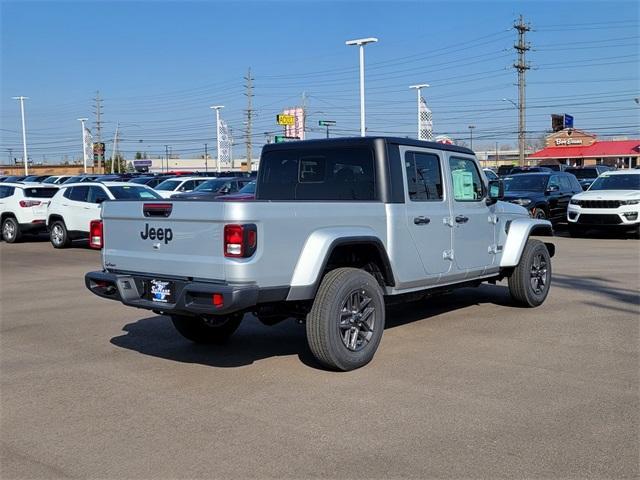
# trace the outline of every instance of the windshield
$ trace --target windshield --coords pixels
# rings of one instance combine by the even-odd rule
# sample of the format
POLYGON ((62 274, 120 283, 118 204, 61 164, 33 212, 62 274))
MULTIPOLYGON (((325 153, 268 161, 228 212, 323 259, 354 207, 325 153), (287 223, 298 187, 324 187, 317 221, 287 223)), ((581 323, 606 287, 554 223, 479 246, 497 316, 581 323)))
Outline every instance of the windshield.
POLYGON ((624 174, 608 175, 604 174, 596 179, 589 189, 589 191, 598 190, 640 190, 640 174, 624 174))
POLYGON ((178 186, 182 183, 182 180, 165 180, 155 187, 155 190, 171 191, 176 190, 178 186))
POLYGON ((153 177, 140 177, 130 180, 130 183, 141 184, 145 184, 151 180, 152 180, 153 177))
POLYGON ((114 186, 108 187, 109 191, 114 195, 115 199, 158 199, 163 198, 151 189, 139 186, 127 185, 125 186, 114 186))
POLYGON ((238 191, 238 193, 243 194, 254 194, 256 190, 256 183, 257 182, 253 181, 244 186, 243 188, 238 191))
POLYGON ((549 176, 545 175, 524 174, 511 177, 506 177, 504 180, 504 188, 505 192, 514 191, 544 192, 549 176))
POLYGON ((58 190, 58 188, 46 187, 42 188, 36 187, 30 188, 24 188, 24 193, 25 197, 34 198, 49 198, 53 197, 58 190))
POLYGON ((57 180, 61 177, 53 176, 51 177, 49 177, 42 181, 42 183, 47 184, 52 184, 56 183, 56 179, 57 180))
POLYGON ((217 179, 213 180, 209 180, 204 182, 197 187, 196 187, 194 191, 199 192, 217 192, 229 181, 222 179, 217 179))
POLYGON ((83 176, 72 176, 63 182, 63 184, 71 183, 80 182, 86 177, 83 176))
POLYGON ((565 171, 574 175, 579 179, 595 178, 598 177, 598 173, 596 169, 590 168, 574 169, 570 168, 565 171))

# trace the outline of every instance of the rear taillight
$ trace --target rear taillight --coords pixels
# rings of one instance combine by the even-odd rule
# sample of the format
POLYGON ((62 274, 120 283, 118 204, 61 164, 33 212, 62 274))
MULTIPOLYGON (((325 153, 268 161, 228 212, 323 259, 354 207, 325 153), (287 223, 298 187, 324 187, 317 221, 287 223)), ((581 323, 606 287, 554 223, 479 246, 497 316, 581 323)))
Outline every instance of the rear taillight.
POLYGON ((103 224, 101 220, 93 220, 90 222, 89 237, 89 244, 90 248, 97 249, 102 249, 104 245, 103 238, 103 224))
POLYGON ((31 207, 40 205, 41 203, 40 201, 30 200, 21 200, 20 199, 19 204, 21 207, 31 207))
POLYGON ((224 226, 224 253, 225 257, 240 258, 246 258, 251 256, 255 253, 257 245, 257 229, 255 224, 245 224, 241 225, 233 224, 224 226))

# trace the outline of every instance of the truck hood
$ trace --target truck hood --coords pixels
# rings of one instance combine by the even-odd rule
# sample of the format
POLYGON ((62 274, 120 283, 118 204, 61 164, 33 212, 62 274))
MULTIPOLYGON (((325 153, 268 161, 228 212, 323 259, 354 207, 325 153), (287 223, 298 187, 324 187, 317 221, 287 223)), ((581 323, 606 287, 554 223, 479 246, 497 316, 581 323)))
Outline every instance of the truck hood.
MULTIPOLYGON (((528 211, 525 207, 511 203, 507 200, 508 201, 499 201, 497 205, 497 212, 499 213, 517 216, 529 217, 528 211)), ((523 198, 522 196, 517 198, 523 198)))

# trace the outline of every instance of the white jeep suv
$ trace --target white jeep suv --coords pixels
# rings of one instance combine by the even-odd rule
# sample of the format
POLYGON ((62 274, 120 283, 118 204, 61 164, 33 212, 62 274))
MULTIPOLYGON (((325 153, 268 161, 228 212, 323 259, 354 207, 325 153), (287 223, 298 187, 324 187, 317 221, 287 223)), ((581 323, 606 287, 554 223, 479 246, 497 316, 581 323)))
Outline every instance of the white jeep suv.
POLYGON ((626 169, 622 170, 604 172, 593 182, 588 190, 573 196, 568 207, 567 215, 569 231, 572 236, 578 236, 585 230, 589 228, 616 228, 635 229, 639 234, 640 226, 640 170, 626 169))
POLYGON ((0 217, 2 237, 7 243, 14 243, 20 240, 23 233, 38 233, 47 229, 45 221, 48 203, 58 190, 56 186, 44 186, 38 183, 1 183, 0 188, 0 217))
POLYGON ((89 234, 91 221, 100 219, 100 211, 102 202, 109 200, 129 199, 150 200, 163 198, 156 192, 148 186, 123 182, 83 182, 62 185, 57 194, 52 198, 47 211, 46 219, 50 234, 50 241, 55 248, 64 248, 71 245, 71 241, 78 238, 86 238, 89 234))

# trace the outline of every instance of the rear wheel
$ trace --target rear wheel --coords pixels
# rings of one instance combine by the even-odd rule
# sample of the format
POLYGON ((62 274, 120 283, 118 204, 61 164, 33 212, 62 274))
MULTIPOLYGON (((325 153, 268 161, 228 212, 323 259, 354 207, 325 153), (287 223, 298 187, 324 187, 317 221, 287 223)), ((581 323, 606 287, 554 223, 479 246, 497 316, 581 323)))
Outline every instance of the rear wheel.
POLYGON ((385 318, 385 308, 382 290, 375 278, 363 270, 352 268, 339 268, 329 272, 324 276, 311 309, 307 317, 306 328, 309 346, 316 359, 324 366, 335 370, 348 371, 364 366, 371 361, 380 343, 384 328, 385 318))
POLYGON ((71 240, 65 225, 62 220, 57 220, 51 223, 50 230, 50 240, 52 244, 55 248, 65 248, 71 245, 71 240))
POLYGON ((238 328, 245 314, 239 313, 225 316, 218 316, 211 318, 206 318, 192 316, 176 315, 172 315, 171 319, 175 327, 181 335, 192 342, 204 344, 222 343, 228 339, 238 328))
POLYGON ((520 262, 515 268, 508 280, 509 289, 512 297, 516 304, 527 307, 536 307, 542 304, 545 300, 549 291, 551 280, 551 261, 549 253, 544 243, 538 240, 529 239, 520 258, 520 262))
POLYGON ((20 227, 17 221, 14 217, 6 217, 2 223, 2 237, 6 243, 14 243, 18 242, 21 238, 22 234, 20 230, 20 227))

